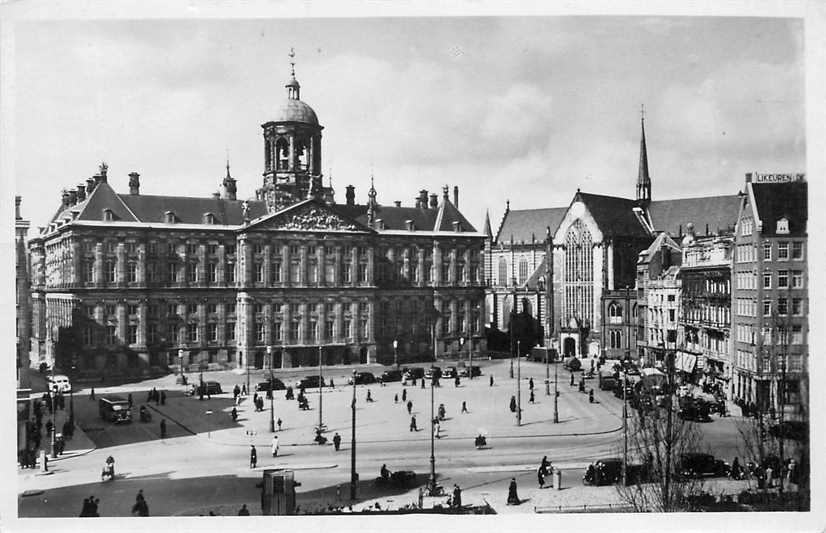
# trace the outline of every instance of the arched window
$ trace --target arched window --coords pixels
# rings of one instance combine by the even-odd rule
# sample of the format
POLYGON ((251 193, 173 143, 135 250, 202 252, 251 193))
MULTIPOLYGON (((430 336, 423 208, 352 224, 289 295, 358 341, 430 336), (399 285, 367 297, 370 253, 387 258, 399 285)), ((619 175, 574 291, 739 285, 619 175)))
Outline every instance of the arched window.
POLYGON ((614 324, 622 323, 623 314, 623 310, 622 305, 615 302, 611 302, 608 307, 609 323, 614 324))
POLYGON ((622 335, 621 331, 615 330, 610 330, 610 348, 617 349, 622 348, 622 335))
POLYGON ((104 221, 113 221, 114 219, 114 215, 112 210, 108 208, 104 208, 102 213, 102 217, 104 221))
POLYGON ((170 211, 166 211, 165 214, 165 222, 168 223, 175 223, 176 219, 174 212, 170 211))
POLYGON ((563 264, 563 308, 564 318, 567 322, 572 318, 593 323, 594 314, 593 307, 593 244, 590 232, 581 220, 577 219, 571 226, 566 234, 565 241, 565 254, 563 264))
POLYGON ((504 257, 500 257, 498 263, 498 284, 504 286, 508 285, 508 273, 507 262, 504 257))
POLYGON ((520 285, 525 283, 527 279, 528 275, 528 260, 524 258, 519 260, 519 283, 520 285))
POLYGON ((265 142, 265 166, 267 170, 271 169, 273 156, 272 151, 272 143, 268 138, 265 142))
POLYGON ((276 143, 277 170, 289 170, 289 144, 288 140, 282 137, 277 140, 276 143))
POLYGON ((307 170, 309 167, 309 146, 307 140, 301 140, 297 142, 296 148, 296 152, 299 168, 299 170, 307 170))

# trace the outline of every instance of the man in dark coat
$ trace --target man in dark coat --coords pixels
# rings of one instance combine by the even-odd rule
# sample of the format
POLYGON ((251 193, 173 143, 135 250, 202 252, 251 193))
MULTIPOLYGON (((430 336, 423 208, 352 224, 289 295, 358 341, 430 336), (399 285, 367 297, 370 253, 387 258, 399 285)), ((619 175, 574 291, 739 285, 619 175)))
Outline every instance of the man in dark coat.
POLYGON ((165 405, 166 398, 166 394, 164 390, 163 389, 160 393, 160 403, 161 405, 165 405))
POLYGON ((160 422, 160 436, 162 439, 166 437, 167 428, 166 423, 164 418, 160 422))
POLYGON ((515 396, 511 396, 509 407, 510 411, 514 413, 516 412, 517 408, 517 404, 515 396))
POLYGON ((246 505, 247 504, 243 504, 241 508, 236 515, 241 516, 250 516, 250 513, 246 505))
POLYGON ((251 445, 250 454, 250 468, 252 469, 256 468, 257 462, 257 453, 256 449, 254 445, 251 445))
POLYGON ((335 450, 339 452, 341 441, 341 436, 336 432, 333 438, 333 442, 335 450))
POLYGON ((412 407, 413 405, 412 400, 408 400, 407 402, 407 406, 408 414, 411 414, 412 412, 412 407))
POLYGON ((401 399, 403 403, 407 401, 407 395, 406 388, 403 388, 401 399))
POLYGON ((411 417, 410 426, 410 431, 412 432, 414 431, 418 431, 416 420, 416 417, 414 416, 411 417))
POLYGON ((461 494, 461 490, 457 484, 454 484, 453 493, 453 497, 452 501, 453 507, 458 508, 462 508, 461 494))
POLYGON ((507 504, 510 505, 518 505, 521 503, 518 496, 517 491, 517 484, 515 478, 512 478, 509 485, 508 491, 507 504))

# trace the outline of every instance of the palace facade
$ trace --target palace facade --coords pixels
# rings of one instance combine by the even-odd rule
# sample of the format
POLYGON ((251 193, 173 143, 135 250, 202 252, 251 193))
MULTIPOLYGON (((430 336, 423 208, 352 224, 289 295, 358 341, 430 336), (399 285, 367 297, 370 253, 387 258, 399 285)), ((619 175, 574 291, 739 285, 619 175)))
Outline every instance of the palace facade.
POLYGON ((32 333, 29 365, 45 362, 66 370, 75 365, 79 372, 145 373, 151 370, 236 368, 287 367, 304 365, 357 363, 431 360, 437 354, 484 350, 484 234, 478 232, 458 210, 458 188, 454 188, 452 201, 447 186, 437 195, 422 189, 409 206, 381 204, 372 184, 365 203, 357 203, 354 187, 347 186, 345 203, 336 203, 333 189, 322 185, 322 128, 313 109, 300 99, 300 86, 293 72, 286 85, 287 95, 275 117, 262 125, 264 140, 264 179, 253 200, 236 199, 237 184, 228 166, 218 192, 204 198, 142 194, 139 173, 128 174, 128 194, 115 192, 105 163, 93 177, 62 193, 56 215, 28 244, 31 257, 32 333))

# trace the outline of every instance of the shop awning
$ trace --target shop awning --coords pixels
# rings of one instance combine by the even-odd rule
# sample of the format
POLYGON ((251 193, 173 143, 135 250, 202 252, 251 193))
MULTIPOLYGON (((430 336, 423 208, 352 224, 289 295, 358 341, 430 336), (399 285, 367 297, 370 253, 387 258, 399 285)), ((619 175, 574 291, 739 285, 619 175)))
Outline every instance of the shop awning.
POLYGON ((676 370, 688 373, 693 373, 697 360, 696 355, 682 352, 677 352, 675 359, 675 366, 676 370))

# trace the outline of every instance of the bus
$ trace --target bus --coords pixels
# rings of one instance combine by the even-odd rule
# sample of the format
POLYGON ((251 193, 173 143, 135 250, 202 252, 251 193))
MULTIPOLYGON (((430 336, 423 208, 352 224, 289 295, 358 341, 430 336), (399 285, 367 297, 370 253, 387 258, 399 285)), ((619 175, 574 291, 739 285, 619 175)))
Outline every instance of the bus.
POLYGON ((126 422, 131 422, 132 418, 131 409, 127 400, 118 396, 106 396, 99 399, 99 413, 101 418, 107 421, 115 423, 126 422))

